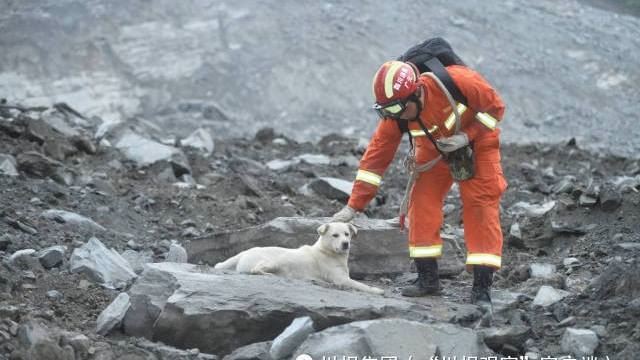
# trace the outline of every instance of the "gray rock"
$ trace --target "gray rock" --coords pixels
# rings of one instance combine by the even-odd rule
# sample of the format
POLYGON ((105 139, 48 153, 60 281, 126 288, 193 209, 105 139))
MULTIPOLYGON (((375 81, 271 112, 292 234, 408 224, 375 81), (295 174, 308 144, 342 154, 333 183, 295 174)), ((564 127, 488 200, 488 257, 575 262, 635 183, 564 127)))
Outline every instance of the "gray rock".
POLYGON ((577 266, 580 264, 580 260, 574 257, 570 257, 568 258, 564 258, 563 261, 563 265, 566 267, 577 266))
MULTIPOLYGON (((214 234, 191 240, 186 249, 192 263, 204 262, 212 265, 224 260, 228 257, 255 246, 279 246, 289 248, 294 248, 315 242, 318 236, 316 229, 322 224, 330 221, 330 218, 315 218, 281 217, 264 224, 253 227, 214 234)), ((398 230, 397 224, 392 221, 362 218, 356 218, 353 223, 359 228, 356 240, 352 244, 349 260, 350 274, 355 277, 359 277, 370 274, 398 274, 410 271, 410 263, 405 235, 398 230)), ((440 264, 441 272, 453 275, 458 274, 464 268, 462 260, 449 243, 445 241, 445 249, 440 264)))
POLYGON ((274 338, 279 334, 297 317, 310 316, 319 330, 346 322, 387 317, 397 317, 423 321, 430 315, 442 320, 449 320, 452 311, 444 304, 433 303, 430 308, 407 301, 374 296, 353 291, 343 291, 316 285, 312 283, 273 276, 262 276, 224 273, 189 264, 163 263, 148 264, 145 270, 129 291, 132 305, 124 320, 124 332, 132 336, 143 336, 181 348, 196 347, 207 353, 226 354, 241 346, 274 338))
POLYGON ((7 234, 4 234, 0 236, 0 251, 6 251, 9 245, 13 242, 13 238, 11 235, 7 234))
POLYGON ((266 163, 266 167, 274 171, 285 171, 297 164, 297 161, 293 160, 287 160, 275 159, 266 163))
POLYGON ((355 322, 330 328, 310 335, 307 339, 296 351, 293 358, 301 354, 308 354, 314 359, 318 359, 327 354, 346 354, 360 357, 369 356, 374 357, 387 356, 391 353, 399 359, 408 359, 411 355, 414 360, 432 359, 436 356, 444 355, 460 359, 471 354, 478 357, 492 355, 492 351, 485 346, 477 333, 470 329, 446 323, 426 323, 397 319, 383 319, 377 320, 355 322))
POLYGON ((619 243, 615 244, 615 247, 620 249, 623 250, 640 250, 640 243, 634 242, 622 242, 624 243, 619 243))
POLYGON ((15 266, 22 270, 37 271, 42 271, 43 268, 36 256, 35 250, 31 249, 24 249, 14 252, 9 258, 9 262, 15 266))
POLYGON ((522 201, 516 203, 509 208, 508 212, 515 216, 522 215, 529 217, 542 217, 544 216, 555 207, 556 203, 555 201, 550 201, 540 205, 527 203, 522 201))
POLYGON ((560 344, 563 351, 570 353, 578 357, 586 357, 592 355, 599 344, 598 337, 594 331, 585 329, 567 328, 564 333, 561 339, 560 344))
POLYGON ((55 300, 59 300, 63 298, 64 297, 63 294, 56 290, 51 290, 46 293, 46 294, 49 299, 55 300))
POLYGON ((608 212, 612 212, 621 206, 623 201, 622 194, 619 192, 614 184, 605 184, 602 189, 599 196, 600 206, 604 211, 608 212))
POLYGON ((282 359, 292 354, 299 345, 303 343, 308 336, 315 331, 313 325, 313 320, 309 317, 301 317, 293 320, 293 322, 279 335, 274 339, 269 352, 272 359, 282 359))
POLYGON ((328 199, 336 200, 345 202, 350 197, 353 186, 353 182, 341 179, 328 177, 320 177, 320 178, 313 180, 308 186, 313 192, 328 199))
POLYGON ((168 262, 182 263, 186 263, 188 258, 186 250, 176 241, 172 240, 170 247, 169 245, 169 250, 165 261, 168 262))
POLYGON ((18 169, 26 174, 40 178, 45 178, 50 177, 57 181, 61 181, 61 175, 59 172, 64 168, 63 164, 34 151, 27 151, 29 152, 22 153, 17 156, 18 169))
POLYGON ((75 249, 72 254, 70 261, 70 271, 73 273, 79 272, 85 274, 90 279, 106 288, 113 289, 120 289, 125 287, 137 276, 127 261, 118 252, 113 249, 107 249, 97 238, 93 237, 83 246, 75 249))
POLYGON ((214 148, 214 142, 209 132, 204 129, 200 128, 191 133, 187 138, 181 140, 180 143, 183 146, 190 147, 198 149, 203 150, 207 156, 213 152, 214 148))
POLYGON ((524 345, 527 339, 533 334, 530 327, 521 325, 519 326, 508 326, 501 328, 491 328, 484 331, 484 342, 492 349, 498 352, 502 350, 503 346, 509 344, 521 351, 524 349, 524 345))
POLYGON ((83 359, 88 357, 89 349, 91 345, 91 341, 86 335, 80 334, 71 333, 67 333, 62 335, 61 342, 63 346, 69 345, 73 348, 77 359, 83 359))
POLYGON ((597 197, 586 193, 582 193, 584 194, 581 194, 578 200, 579 205, 583 207, 591 207, 595 205, 597 203, 598 199, 597 197))
POLYGON ((158 356, 159 359, 178 360, 193 360, 216 359, 218 358, 213 355, 200 353, 198 349, 184 350, 180 349, 160 343, 151 342, 145 339, 140 339, 136 341, 137 347, 147 350, 158 356))
POLYGON ((536 278, 551 278, 556 271, 556 266, 552 264, 546 263, 532 263, 529 268, 531 277, 536 278))
POLYGON ((314 165, 329 165, 331 162, 331 158, 323 154, 301 154, 303 155, 295 156, 294 160, 314 165))
POLYGON ((44 268, 49 269, 58 266, 62 264, 64 260, 66 251, 67 250, 66 246, 61 245, 57 245, 41 250, 38 254, 38 258, 40 262, 44 268))
POLYGON ((169 161, 171 160, 173 156, 181 153, 181 151, 175 147, 164 145, 160 143, 146 138, 135 133, 128 131, 115 143, 115 147, 122 151, 126 158, 132 161, 139 166, 147 166, 162 160, 169 161))
POLYGON ((106 229, 91 219, 75 213, 63 210, 55 209, 50 209, 43 212, 42 216, 47 219, 52 220, 63 223, 69 224, 83 230, 91 232, 102 232, 106 231, 106 229))
POLYGON ((19 174, 16 167, 17 166, 16 159, 12 155, 6 154, 0 154, 0 175, 13 176, 18 176, 19 174))
POLYGON ((142 273, 143 270, 146 263, 153 263, 153 253, 150 251, 144 251, 140 252, 129 249, 127 249, 120 255, 128 262, 135 273, 138 274, 142 273))
POLYGON ((107 308, 104 309, 98 317, 96 327, 96 334, 105 335, 121 323, 126 313, 131 305, 130 299, 128 293, 120 293, 107 308))
POLYGON ((272 360, 272 359, 269 353, 272 341, 266 341, 264 342, 259 342, 244 346, 234 350, 232 353, 224 357, 223 360, 272 360))
POLYGON ((498 313, 507 311, 512 310, 517 308, 519 304, 527 298, 525 294, 517 292, 513 292, 505 290, 499 289, 494 289, 491 294, 493 309, 495 313, 498 313))
POLYGON ((29 260, 24 260, 23 258, 27 257, 32 258, 33 256, 36 252, 36 250, 32 249, 23 249, 15 252, 9 257, 9 261, 10 263, 18 265, 19 262, 29 262, 29 260))
POLYGON ((554 287, 543 285, 545 286, 541 286, 537 294, 532 303, 532 306, 538 306, 547 307, 557 302, 570 295, 572 293, 565 291, 552 288, 554 287))

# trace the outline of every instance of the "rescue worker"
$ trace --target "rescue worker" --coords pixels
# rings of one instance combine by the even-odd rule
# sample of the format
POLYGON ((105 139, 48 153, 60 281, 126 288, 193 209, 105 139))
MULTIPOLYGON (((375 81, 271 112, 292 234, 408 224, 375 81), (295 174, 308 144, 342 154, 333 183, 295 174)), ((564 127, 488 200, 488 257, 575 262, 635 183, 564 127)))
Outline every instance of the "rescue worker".
POLYGON ((390 60, 382 65, 373 78, 374 107, 382 117, 361 160, 348 204, 333 216, 334 221, 350 222, 375 196, 385 171, 393 159, 403 136, 397 121, 406 121, 415 151, 416 168, 428 163, 436 164, 429 169, 418 174, 409 195, 408 214, 409 253, 417 268, 417 278, 414 284, 402 289, 402 295, 412 297, 439 294, 438 259, 442 254, 442 241, 440 231, 443 221, 442 209, 445 197, 454 182, 447 160, 436 160, 470 145, 473 151, 473 177, 458 182, 462 201, 467 270, 473 272, 472 303, 491 308, 490 288, 492 284, 494 271, 500 268, 503 239, 499 217, 499 201, 507 186, 500 163, 499 138, 500 131, 496 126, 502 118, 505 107, 499 95, 481 75, 466 66, 453 65, 446 68, 452 79, 466 98, 468 107, 461 103, 457 103, 460 125, 457 133, 452 120, 454 115, 451 101, 431 73, 419 74, 414 64, 390 60))

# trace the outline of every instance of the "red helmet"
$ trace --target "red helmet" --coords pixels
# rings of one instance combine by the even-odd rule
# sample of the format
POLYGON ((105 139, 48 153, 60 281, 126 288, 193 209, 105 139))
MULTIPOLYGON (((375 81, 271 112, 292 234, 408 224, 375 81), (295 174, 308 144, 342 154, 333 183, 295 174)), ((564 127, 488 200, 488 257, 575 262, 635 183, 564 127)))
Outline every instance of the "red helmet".
POLYGON ((373 91, 375 99, 377 105, 385 105, 398 100, 402 101, 411 96, 417 89, 419 82, 417 72, 411 64, 399 61, 388 61, 381 66, 376 73, 373 79, 373 91))

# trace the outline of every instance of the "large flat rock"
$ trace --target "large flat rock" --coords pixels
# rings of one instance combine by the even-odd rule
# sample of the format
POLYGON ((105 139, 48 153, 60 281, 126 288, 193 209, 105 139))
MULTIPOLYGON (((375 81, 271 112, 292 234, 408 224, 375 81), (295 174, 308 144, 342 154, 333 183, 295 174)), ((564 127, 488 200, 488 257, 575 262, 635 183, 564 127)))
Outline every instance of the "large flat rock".
POLYGON ((224 355, 244 345, 275 339, 296 317, 307 316, 312 318, 317 330, 354 321, 384 318, 403 318, 418 321, 433 319, 445 321, 451 316, 445 305, 417 304, 402 300, 321 286, 308 282, 287 279, 269 275, 248 275, 223 272, 206 267, 189 264, 165 263, 147 264, 146 269, 129 291, 131 306, 124 319, 124 328, 127 335, 142 336, 181 348, 198 348, 204 352, 224 355))
MULTIPOLYGON (((189 262, 196 263, 201 262, 212 265, 247 249, 257 246, 279 246, 289 248, 296 248, 303 245, 315 243, 318 236, 316 230, 319 226, 331 220, 326 218, 280 217, 262 225, 215 234, 210 236, 192 240, 188 246, 189 262)), ((410 271, 410 265, 406 233, 401 233, 396 224, 388 220, 359 218, 354 221, 359 230, 357 237, 352 242, 352 248, 350 252, 349 265, 351 275, 357 278, 364 275, 395 274, 410 271)), ((440 262, 441 273, 458 273, 463 270, 462 261, 449 243, 445 242, 444 255, 440 262)))
POLYGON ((334 327, 312 334, 296 350, 294 358, 302 354, 308 354, 314 359, 350 356, 380 358, 392 356, 401 359, 425 360, 434 359, 461 359, 473 356, 479 358, 494 355, 492 351, 485 345, 480 335, 473 330, 455 325, 444 323, 424 323, 402 319, 381 319, 377 320, 355 322, 334 327))

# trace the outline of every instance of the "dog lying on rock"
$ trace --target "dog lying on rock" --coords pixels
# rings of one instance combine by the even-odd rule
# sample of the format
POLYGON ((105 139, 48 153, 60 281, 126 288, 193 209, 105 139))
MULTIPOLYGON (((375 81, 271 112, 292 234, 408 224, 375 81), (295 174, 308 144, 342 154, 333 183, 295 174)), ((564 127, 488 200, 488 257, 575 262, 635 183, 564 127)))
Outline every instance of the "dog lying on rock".
POLYGON ((272 274, 288 278, 307 280, 317 280, 374 294, 383 294, 384 290, 361 283, 350 278, 347 262, 352 239, 356 237, 357 231, 354 225, 345 223, 328 223, 320 226, 317 230, 320 238, 312 245, 304 245, 295 249, 291 249, 279 247, 255 247, 244 251, 226 260, 215 265, 215 269, 221 269, 234 270, 242 273, 257 274, 272 274))

